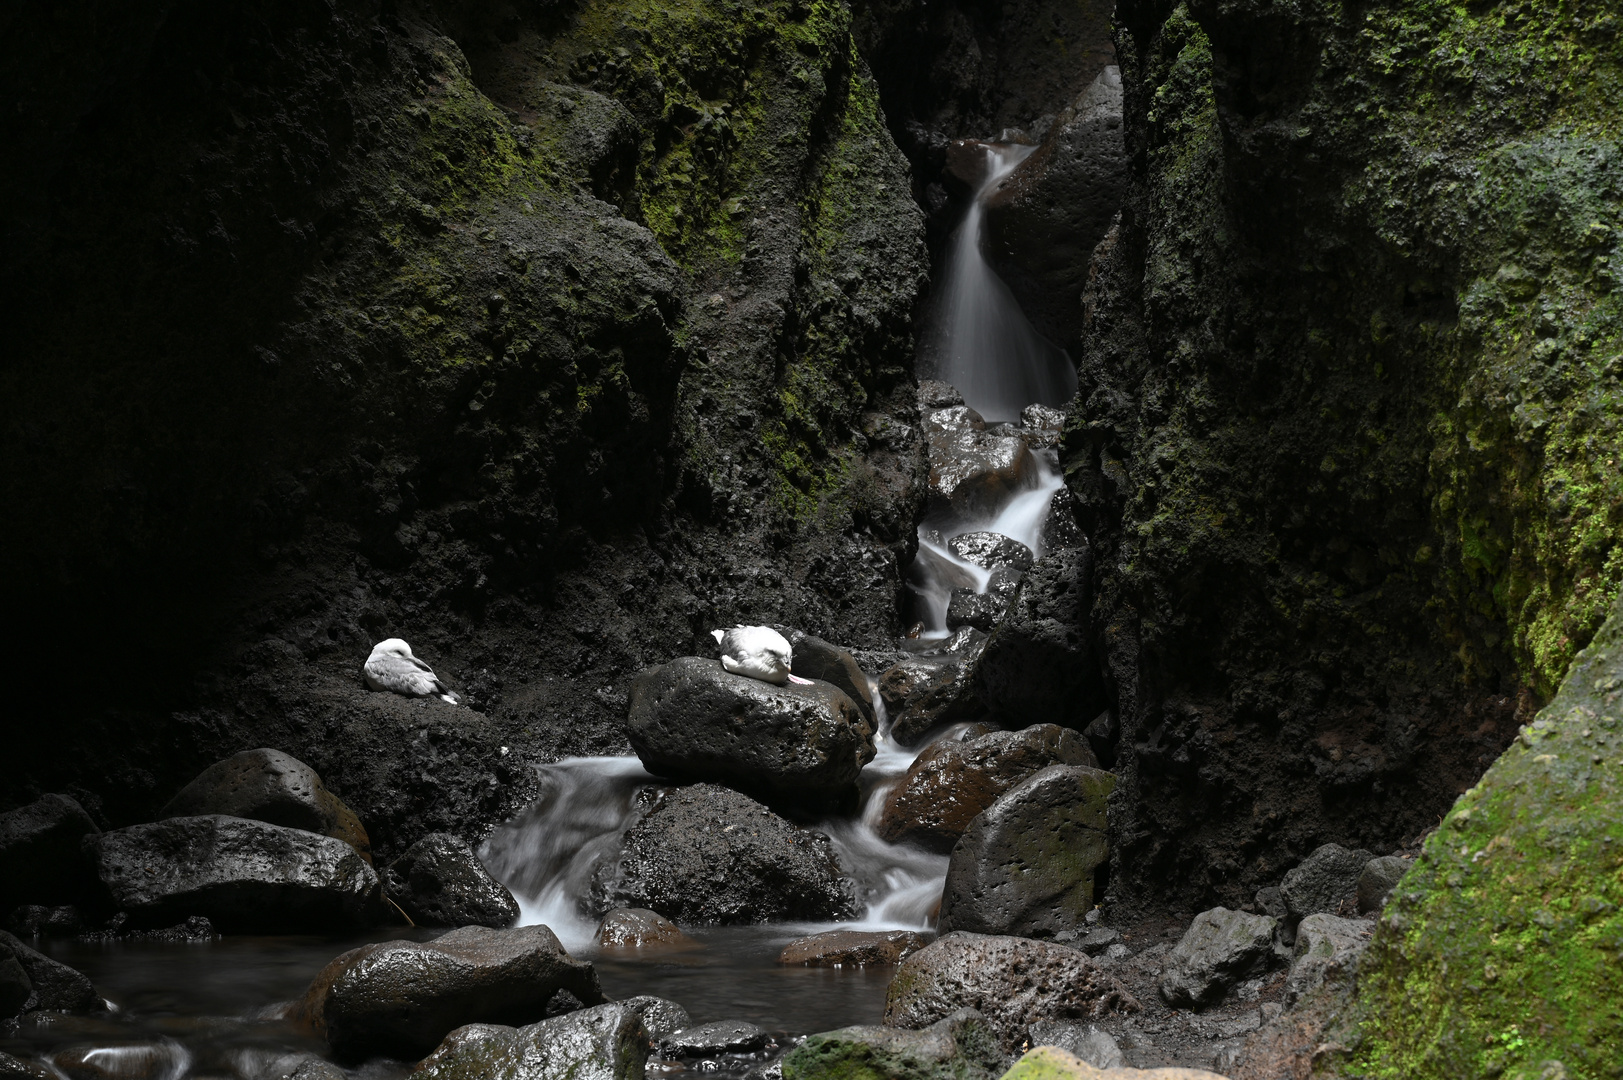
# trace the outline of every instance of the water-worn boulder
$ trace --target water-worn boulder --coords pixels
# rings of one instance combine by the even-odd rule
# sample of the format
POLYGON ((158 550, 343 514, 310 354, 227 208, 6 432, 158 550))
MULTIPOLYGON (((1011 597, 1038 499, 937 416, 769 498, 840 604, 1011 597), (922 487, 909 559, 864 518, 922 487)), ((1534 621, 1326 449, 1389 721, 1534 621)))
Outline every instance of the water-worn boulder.
POLYGON ((750 1053, 766 1048, 772 1037, 768 1032, 753 1023, 735 1020, 722 1020, 688 1027, 665 1036, 659 1040, 658 1048, 662 1056, 679 1059, 715 1057, 728 1054, 750 1053))
POLYGON ((904 960, 888 990, 884 1022, 893 1027, 916 1028, 928 1026, 963 1008, 978 1009, 992 1026, 1005 1049, 1013 1051, 1025 1040, 1029 1025, 1048 1019, 1096 1019, 1111 1011, 1137 1011, 1139 1004, 1121 983, 1081 952, 1056 944, 1023 938, 952 932, 904 960))
POLYGON ((602 918, 593 938, 600 945, 611 948, 689 945, 698 944, 673 922, 656 912, 640 908, 624 908, 610 912, 602 918))
POLYGON ((1015 493, 1036 485, 1038 464, 1020 435, 995 433, 976 426, 962 407, 929 413, 925 421, 930 460, 929 489, 930 512, 943 518, 970 521, 986 518, 1002 507, 1015 493))
POLYGON ((167 1080, 185 1075, 192 1060, 191 1052, 178 1041, 169 1038, 122 1041, 109 1045, 95 1043, 75 1045, 57 1051, 48 1058, 57 1075, 76 1080, 167 1080))
POLYGON ((783 1080, 844 1080, 851 1077, 885 1078, 889 1080, 993 1080, 1004 1071, 1008 1059, 995 1031, 982 1015, 966 1007, 918 1031, 885 1026, 855 1026, 810 1036, 785 1056, 782 1063, 783 1080))
POLYGON ((622 1000, 618 1004, 634 1011, 639 1015, 651 1040, 657 1041, 691 1026, 691 1019, 685 1008, 676 1002, 650 995, 644 995, 622 1000))
POLYGON ((1358 912, 1365 914, 1376 911, 1384 906, 1393 889, 1397 886, 1414 861, 1410 858, 1388 855, 1369 860, 1360 871, 1355 888, 1358 912))
POLYGON ((1200 1006, 1214 1004, 1238 981, 1266 967, 1274 957, 1274 942, 1279 923, 1276 918, 1218 907, 1198 914, 1171 954, 1159 985, 1161 996, 1174 1006, 1200 1006))
POLYGON ((23 1059, 0 1051, 0 1080, 60 1080, 60 1075, 51 1067, 31 1059, 23 1059))
POLYGON ((1348 919, 1325 914, 1314 914, 1303 919, 1297 928, 1292 961, 1285 988, 1285 1005, 1292 1007, 1306 995, 1327 984, 1350 979, 1357 961, 1368 947, 1374 928, 1372 920, 1348 919))
POLYGON ((349 843, 370 863, 370 840, 356 815, 325 787, 319 775, 305 763, 277 749, 261 748, 241 752, 210 766, 178 792, 160 812, 160 818, 224 815, 255 820, 327 835, 349 843))
POLYGON ((904 778, 888 797, 875 829, 881 837, 893 843, 907 842, 941 853, 949 852, 974 819, 999 797, 1034 772, 1055 764, 1094 767, 1098 765, 1085 739, 1073 731, 1049 724, 1038 724, 1019 731, 992 732, 963 742, 943 740, 925 749, 912 764, 904 778))
POLYGON ((980 592, 967 588, 959 588, 952 592, 946 614, 946 625, 951 631, 963 626, 971 626, 986 632, 994 630, 1003 617, 1010 603, 1010 596, 990 591, 980 592))
POLYGON ((1203 1070, 1177 1067, 1141 1069, 1118 1066, 1105 1068, 1097 1067, 1073 1053, 1055 1046, 1039 1046, 1024 1054, 1001 1080, 1227 1080, 1222 1075, 1203 1070))
POLYGON ((688 656, 643 672, 633 681, 626 732, 633 748, 649 772, 677 780, 722 783, 772 803, 804 809, 850 801, 861 769, 875 754, 871 728, 854 701, 830 683, 776 685, 725 671, 717 661, 688 656))
POLYGON ((640 1013, 626 1003, 612 1003, 584 1009, 519 1028, 487 1023, 469 1024, 453 1031, 409 1074, 419 1080, 641 1080, 651 1044, 640 1013))
POLYGON ((223 815, 163 819, 86 838, 99 875, 118 907, 145 925, 166 925, 200 914, 224 931, 259 932, 296 929, 329 931, 366 925, 375 921, 381 899, 381 883, 371 867, 348 842, 308 831, 223 815))
POLYGON ((1356 895, 1358 879, 1363 869, 1373 856, 1363 849, 1349 850, 1331 842, 1321 846, 1285 875, 1280 886, 1280 893, 1292 921, 1317 913, 1337 914, 1343 903, 1356 895))
POLYGON ((1033 551, 1024 544, 1000 533, 988 531, 973 531, 956 535, 948 541, 947 547, 958 558, 987 570, 1005 566, 1021 571, 1030 570, 1034 561, 1033 551))
POLYGON ((798 939, 785 946, 778 959, 779 964, 814 966, 861 966, 897 963, 926 946, 929 940, 919 932, 900 930, 867 932, 848 930, 836 930, 798 939))
POLYGON ((1092 1024, 1060 1021, 1044 1021, 1031 1025, 1028 1031, 1028 1041, 1032 1047, 1051 1046, 1064 1050, 1096 1068, 1111 1069, 1123 1067, 1126 1063, 1119 1045, 1109 1033, 1092 1024))
POLYGON ((547 926, 532 926, 501 930, 473 926, 454 930, 431 942, 391 941, 363 946, 338 956, 319 972, 293 1011, 294 1019, 325 1039, 337 1055, 355 1059, 374 1054, 410 1059, 431 1052, 451 1031, 469 1024, 518 1024, 543 1019, 554 996, 564 991, 588 1006, 604 1001, 593 965, 570 957, 547 926))
MULTIPOLYGON (((18 988, 26 986, 28 992, 17 1006, 17 1011, 45 1010, 54 1012, 85 1013, 100 1011, 105 1007, 101 996, 87 977, 79 971, 39 953, 11 934, 0 931, 0 947, 16 967, 8 968, 7 993, 14 996, 18 988)), ((0 1016, 13 1015, 0 1008, 0 1016)))
POLYGON ((47 794, 30 804, 0 815, 0 912, 8 912, 21 903, 49 905, 73 902, 91 894, 97 885, 92 865, 82 849, 82 839, 99 831, 79 803, 67 795, 47 794))
POLYGON ((1079 928, 1093 903, 1095 870, 1108 860, 1106 805, 1116 779, 1111 773, 1085 766, 1053 765, 1027 776, 978 815, 952 849, 938 923, 942 931, 963 930, 979 933, 1045 937, 1079 928))
POLYGON ((387 896, 418 925, 459 927, 472 924, 496 928, 511 926, 519 916, 519 906, 508 889, 490 875, 467 842, 449 833, 430 833, 416 842, 390 864, 384 878, 387 896))
POLYGON ((879 678, 881 696, 892 723, 891 735, 904 745, 912 745, 930 730, 944 724, 977 719, 985 712, 972 690, 969 672, 973 669, 956 656, 905 659, 886 669, 879 678))
POLYGON ((873 701, 869 678, 850 651, 819 638, 790 627, 778 627, 792 647, 792 673, 799 677, 827 682, 845 693, 859 708, 870 725, 874 723, 873 701))
POLYGON ((622 907, 648 908, 681 924, 729 924, 787 920, 831 920, 856 914, 854 884, 842 874, 828 837, 796 826, 740 793, 708 783, 648 795, 642 817, 624 833, 617 857, 603 859, 595 873, 591 894, 594 910, 604 912, 622 907))
POLYGON ((977 662, 974 678, 975 694, 995 718, 1006 724, 1041 722, 1056 723, 1079 728, 1108 705, 1098 664, 1087 635, 1092 602, 1093 556, 1090 546, 1059 547, 1046 552, 1027 573, 977 662))

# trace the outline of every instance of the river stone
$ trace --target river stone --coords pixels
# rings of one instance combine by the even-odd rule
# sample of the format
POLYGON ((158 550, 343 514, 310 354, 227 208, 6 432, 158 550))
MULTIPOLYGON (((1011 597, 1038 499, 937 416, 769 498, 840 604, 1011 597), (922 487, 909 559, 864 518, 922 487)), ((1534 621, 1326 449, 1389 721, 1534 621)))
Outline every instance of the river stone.
POLYGON ((1178 1067, 1141 1069, 1126 1067, 1098 1068, 1074 1054, 1055 1046, 1039 1046, 1026 1053, 1000 1080, 1227 1080, 1221 1075, 1204 1070, 1178 1067))
MULTIPOLYGON (((61 1080, 60 1075, 54 1069, 35 1060, 18 1058, 0 1051, 0 1080, 61 1080)), ((4 1012, 0 1012, 0 1017, 4 1016, 4 1012)))
POLYGON ((989 518, 1019 492, 1037 485, 1038 467, 1023 438, 1015 434, 999 434, 966 426, 937 426, 930 423, 939 413, 931 415, 926 424, 929 447, 929 492, 931 513, 967 521, 989 518))
POLYGON ((874 722, 873 701, 869 678, 850 651, 793 628, 779 626, 780 630, 792 647, 792 673, 798 677, 827 682, 845 693, 859 708, 870 725, 874 722))
POLYGON ((779 964, 813 966, 860 966, 897 963, 926 946, 929 940, 919 932, 905 930, 873 931, 835 930, 791 941, 781 952, 778 960, 779 964))
POLYGON ((452 931, 431 942, 391 941, 363 946, 340 955, 321 970, 294 1009, 293 1018, 327 1040, 335 1054, 355 1060, 372 1054, 411 1059, 432 1051, 450 1031, 471 1023, 519 1024, 544 1018, 552 997, 564 991, 588 1006, 605 1000, 592 964, 570 958, 547 926, 530 926, 501 930, 471 926, 452 931))
POLYGON ((1013 1053, 1023 1043, 1030 1025, 1045 1020, 1096 1019, 1113 1010, 1137 1011, 1141 1006, 1118 980, 1081 952, 1053 943, 1012 936, 988 936, 957 931, 948 934, 903 961, 888 989, 884 1023, 892 1027, 917 1028, 928 1026, 962 1008, 976 1009, 987 1018, 1005 1049, 1013 1053))
POLYGON ((1009 608, 987 642, 974 670, 974 688, 978 701, 1005 725, 1044 722, 1080 728, 1109 705, 1098 664, 1087 637, 1092 599, 1092 552, 1087 546, 1058 548, 1047 552, 1028 571, 1009 608))
POLYGON ((857 1026, 811 1035, 782 1059, 782 1080, 975 1080, 994 1080, 1004 1071, 1008 1059, 993 1028, 981 1014, 966 1007, 918 1031, 885 1026, 857 1026))
POLYGON ((191 817, 222 815, 250 819, 331 836, 351 844, 370 864, 370 840, 356 815, 326 788, 316 771, 290 755, 268 747, 244 751, 211 765, 178 792, 159 813, 160 818, 191 817))
POLYGON ((918 383, 917 400, 920 412, 927 413, 940 409, 965 404, 962 395, 952 384, 940 380, 922 379, 918 383))
POLYGON ((1413 863, 1413 859, 1390 855, 1375 858, 1368 861, 1361 870, 1355 887, 1358 911, 1365 914, 1377 911, 1384 906, 1391 893, 1413 863))
POLYGON ((8 912, 22 904, 54 905, 74 902, 94 893, 97 883, 92 865, 82 849, 82 839, 99 831, 79 803, 67 795, 47 794, 30 804, 0 815, 0 912, 8 912))
POLYGON ((8 951, 26 975, 33 991, 24 1006, 28 1011, 37 1010, 70 1013, 101 1012, 105 1007, 103 1000, 87 976, 72 968, 40 953, 9 933, 0 932, 0 947, 8 951))
POLYGON ((1373 856, 1366 850, 1347 850, 1336 843, 1321 845, 1295 868, 1286 873, 1280 887, 1281 895, 1292 921, 1317 913, 1337 914, 1344 901, 1355 896, 1360 873, 1373 856))
POLYGON ((453 1031, 409 1075, 420 1080, 642 1080, 651 1043, 639 1012, 627 1003, 609 1003, 544 1020, 522 1028, 482 1023, 466 1025, 453 1031))
POLYGON ((594 935, 594 940, 603 947, 637 947, 667 945, 693 945, 697 943, 680 929, 675 923, 654 911, 640 908, 623 908, 609 913, 603 917, 594 935))
POLYGON ((965 587, 952 592, 946 614, 946 625, 951 630, 967 625, 989 632, 995 629, 1010 605, 1009 596, 986 592, 977 592, 965 587))
POLYGON ((1098 765, 1085 739, 1073 731, 1050 724, 1039 724, 1015 732, 994 732, 961 742, 945 740, 930 745, 917 757, 902 780, 886 799, 876 830, 881 838, 893 843, 911 843, 939 853, 949 853, 976 816, 1024 778, 1041 769, 1055 764, 1094 767, 1098 765))
POLYGON ((490 875, 467 842, 448 833, 430 833, 416 842, 391 863, 384 878, 388 897, 418 925, 455 927, 474 925, 501 928, 513 925, 519 917, 519 906, 508 889, 490 875))
POLYGON ((978 531, 959 534, 948 541, 948 549, 959 558, 989 571, 1000 566, 1008 566, 1021 571, 1030 570, 1034 561, 1034 555, 1029 547, 1005 535, 989 531, 978 531))
POLYGON ((1114 1069, 1124 1067, 1126 1062, 1118 1043, 1112 1036, 1095 1025, 1060 1021, 1042 1021, 1028 1028, 1028 1041, 1032 1047, 1051 1046, 1064 1050, 1098 1069, 1114 1069))
POLYGON ((978 933, 1046 937, 1079 928, 1093 903, 1095 871, 1108 859, 1106 802, 1116 783, 1113 774, 1085 766, 1053 765, 1027 776, 976 817, 952 850, 939 917, 941 931, 964 930, 978 933))
POLYGON ((676 1002, 649 995, 643 995, 623 1000, 619 1004, 638 1013, 650 1038, 655 1042, 692 1025, 691 1018, 685 1009, 676 1002))
POLYGON ((12 1018, 22 1012, 34 994, 33 984, 15 951, 5 945, 0 945, 0 1019, 12 1018))
POLYGON ((1161 996, 1173 1006, 1201 1006, 1215 1004, 1238 981, 1266 967, 1274 955, 1274 939, 1280 922, 1272 917, 1218 907, 1198 914, 1169 957, 1159 985, 1161 996))
POLYGON ((627 725, 628 740, 648 771, 683 782, 715 782, 800 811, 854 801, 858 774, 875 753, 871 728, 858 706, 842 690, 826 682, 780 686, 725 671, 718 661, 688 656, 644 672, 633 681, 627 725))
POLYGON ((736 924, 794 920, 823 921, 852 917, 857 909, 853 883, 842 874, 829 839, 821 833, 801 829, 746 796, 718 785, 701 784, 644 795, 644 814, 622 836, 618 857, 604 859, 595 870, 590 904, 598 914, 622 907, 648 908, 683 925, 736 924))
POLYGON ((1326 985, 1337 985, 1349 980, 1358 961, 1370 943, 1374 925, 1372 920, 1342 918, 1326 914, 1314 914, 1304 918, 1297 928, 1292 961, 1285 987, 1285 1005, 1292 1008, 1306 995, 1326 985))
POLYGON ((94 856, 102 882, 111 893, 117 906, 144 925, 165 926, 201 914, 225 932, 266 932, 286 930, 338 930, 374 923, 381 900, 381 883, 372 868, 348 842, 312 832, 222 815, 169 819, 91 836, 85 842, 94 856))
POLYGON ((879 681, 881 697, 892 722, 891 736, 904 745, 913 745, 929 731, 944 724, 978 719, 985 712, 972 692, 967 665, 958 658, 909 658, 896 663, 882 673, 879 681))
POLYGON ((675 1058, 714 1057, 726 1054, 750 1053, 763 1049, 771 1040, 770 1034, 754 1024, 736 1020, 722 1020, 684 1028, 661 1039, 658 1048, 662 1056, 675 1058))

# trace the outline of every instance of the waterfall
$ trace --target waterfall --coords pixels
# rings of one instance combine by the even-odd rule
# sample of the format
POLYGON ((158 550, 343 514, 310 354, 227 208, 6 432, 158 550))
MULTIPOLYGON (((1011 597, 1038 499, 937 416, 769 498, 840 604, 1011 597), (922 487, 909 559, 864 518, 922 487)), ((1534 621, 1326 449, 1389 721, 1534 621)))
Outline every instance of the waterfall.
POLYGON ((943 287, 924 347, 925 359, 937 378, 956 386, 968 405, 989 421, 1016 421, 1023 407, 1035 403, 1062 407, 1076 391, 1076 372, 1068 354, 1041 336, 1031 324, 1008 287, 987 262, 982 251, 985 204, 1035 148, 1018 145, 986 145, 987 175, 972 197, 968 213, 951 242, 943 287))

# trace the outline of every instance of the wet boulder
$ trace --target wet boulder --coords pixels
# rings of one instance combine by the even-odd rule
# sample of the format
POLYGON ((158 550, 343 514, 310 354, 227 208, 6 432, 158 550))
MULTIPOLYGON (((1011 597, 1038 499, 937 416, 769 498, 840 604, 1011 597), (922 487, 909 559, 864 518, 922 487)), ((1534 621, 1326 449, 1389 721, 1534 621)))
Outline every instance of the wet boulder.
POLYGON ((918 932, 905 930, 873 931, 836 930, 798 939, 785 946, 778 959, 779 964, 805 966, 838 967, 896 964, 927 945, 928 939, 918 932))
POLYGON ((985 711, 973 693, 970 675, 973 667, 956 656, 911 658, 900 661, 884 671, 879 680, 881 696, 892 723, 891 735, 904 745, 913 745, 928 732, 941 725, 978 719, 985 711))
MULTIPOLYGON (((60 1080, 60 1074, 55 1069, 36 1060, 19 1058, 0 1051, 0 1080, 60 1080)), ((0 1017, 6 1015, 0 1011, 0 1017)))
POLYGON ((1281 897, 1293 922, 1315 913, 1337 914, 1344 902, 1356 896, 1358 880, 1363 869, 1373 856, 1366 850, 1349 850, 1332 843, 1320 846, 1292 870, 1286 873, 1280 887, 1281 897))
POLYGON ((658 1048, 662 1056, 675 1059, 694 1058, 712 1058, 724 1055, 752 1053, 766 1048, 773 1039, 769 1033, 754 1024, 736 1020, 723 1020, 688 1027, 665 1036, 659 1041, 658 1048))
POLYGON ((641 1080, 651 1044, 640 1013, 628 1003, 609 1003, 548 1019, 521 1028, 487 1023, 469 1024, 453 1031, 409 1074, 416 1080, 641 1080))
POLYGON ((1065 414, 1062 409, 1034 403, 1022 410, 1020 421, 1021 433, 1033 449, 1046 448, 1057 446, 1064 424, 1065 414))
POLYGON ((917 399, 920 411, 927 414, 940 409, 964 405, 964 400, 961 393, 951 384, 939 380, 923 379, 918 383, 917 399))
POLYGON ((829 839, 823 834, 799 828, 743 794, 718 785, 702 784, 646 794, 642 815, 623 835, 618 853, 599 862, 591 889, 592 907, 600 913, 623 907, 647 908, 683 924, 737 924, 792 920, 829 920, 853 916, 857 908, 853 883, 842 874, 829 839))
POLYGON ((651 910, 638 908, 624 908, 609 912, 602 918, 593 938, 601 946, 612 948, 694 945, 698 944, 669 919, 651 910))
POLYGON ((992 715, 1005 723, 1046 722, 1079 728, 1108 705, 1097 661, 1086 636, 1092 602, 1092 552, 1088 547, 1061 548, 1045 553, 1025 576, 1008 609, 988 641, 975 666, 974 693, 992 715))
POLYGON ((431 833, 419 840, 391 863, 385 876, 386 895, 418 925, 458 927, 472 925, 500 928, 513 925, 520 915, 518 904, 508 889, 490 875, 467 842, 449 833, 431 833))
POLYGON ((1141 1006, 1120 982, 1083 953, 1058 944, 1018 937, 952 932, 904 960, 888 990, 884 1022, 888 1026, 914 1029, 929 1026, 963 1008, 977 1009, 991 1025, 1004 1049, 1013 1052, 1024 1042, 1030 1025, 1044 1020, 1097 1019, 1112 1011, 1137 1011, 1141 1006))
POLYGON ((1043 1021, 1032 1025, 1028 1030, 1028 1041, 1032 1047, 1051 1046, 1064 1050, 1098 1069, 1113 1069, 1125 1066, 1125 1058, 1116 1040, 1107 1032, 1092 1024, 1058 1021, 1043 1021))
POLYGON ((349 843, 370 863, 370 840, 356 815, 326 788, 316 771, 292 756, 269 747, 244 751, 211 765, 177 793, 160 812, 160 818, 194 817, 220 815, 250 819, 331 836, 349 843))
POLYGON ((1266 968, 1275 957, 1274 943, 1279 921, 1271 917, 1218 907, 1198 914, 1171 954, 1159 986, 1162 998, 1174 1006, 1206 1006, 1220 1001, 1229 988, 1242 979, 1266 968))
POLYGON ((725 671, 718 662, 689 656, 644 672, 633 682, 626 733, 633 748, 649 772, 683 782, 717 782, 768 801, 802 810, 836 805, 854 800, 858 773, 875 754, 871 727, 851 698, 831 683, 777 685, 725 671))
POLYGON ((792 647, 792 673, 799 677, 829 683, 845 693, 859 708, 871 726, 874 721, 873 701, 869 678, 850 651, 819 638, 789 627, 778 627, 792 647))
POLYGON ((1004 793, 976 818, 952 849, 939 918, 940 929, 1047 938, 1080 927, 1093 902, 1095 872, 1108 858, 1106 802, 1116 783, 1113 774, 1085 766, 1053 765, 1035 772, 1004 793))
POLYGON ((349 1060, 378 1055, 410 1059, 429 1053, 452 1031, 469 1024, 516 1025, 543 1019, 554 996, 564 993, 589 1006, 605 1000, 592 964, 571 958, 548 927, 532 926, 500 930, 471 926, 452 931, 431 942, 391 941, 363 946, 340 955, 321 970, 294 1009, 292 1018, 325 1039, 336 1054, 349 1060))
POLYGON ((989 518, 1019 492, 1034 487, 1038 481, 1038 463, 1019 434, 989 431, 973 426, 968 417, 943 416, 956 410, 941 410, 925 418, 929 447, 929 503, 932 514, 968 521, 989 518))
POLYGON ((18 905, 31 904, 51 905, 70 903, 94 894, 97 886, 93 865, 82 850, 82 838, 100 832, 79 803, 66 795, 47 794, 30 804, 0 815, 0 912, 9 912, 18 905))
POLYGON ((103 833, 86 839, 102 882, 118 907, 141 925, 166 926, 199 914, 226 932, 265 932, 287 930, 330 931, 368 925, 376 920, 381 899, 380 879, 348 842, 307 831, 221 815, 169 819, 103 833))
POLYGON ((1357 908, 1362 915, 1380 910, 1413 863, 1413 859, 1391 855, 1370 859, 1360 871, 1355 888, 1357 908))
POLYGON ((32 982, 16 953, 8 946, 0 944, 0 1020, 9 1019, 23 1012, 34 992, 32 982))
POLYGON ((882 1077, 888 1080, 994 1080, 1004 1072, 1008 1058, 994 1030, 983 1016, 971 1009, 961 1009, 918 1031, 886 1026, 855 1026, 810 1036, 782 1059, 783 1080, 846 1080, 853 1077, 882 1077))
POLYGON ((691 1026, 691 1018, 685 1009, 676 1002, 650 995, 642 995, 616 1003, 633 1010, 639 1015, 650 1038, 656 1042, 671 1034, 691 1026))
MULTIPOLYGON (((88 1013, 102 1011, 105 1007, 103 1000, 87 976, 72 968, 40 953, 9 933, 0 932, 0 961, 7 960, 16 967, 5 966, 8 973, 9 994, 14 996, 18 988, 26 984, 29 992, 18 1006, 18 1011, 42 1010, 69 1013, 88 1013)), ((11 1015, 0 1009, 0 1016, 11 1015)))
POLYGON ((977 531, 956 535, 948 541, 948 548, 956 557, 987 570, 991 570, 1001 566, 1007 566, 1022 571, 1030 570, 1034 561, 1034 554, 1028 546, 1002 534, 988 531, 977 531))
POLYGON ((875 830, 884 840, 911 843, 939 853, 949 853, 977 815, 1026 777, 1051 765, 1098 766, 1086 740, 1073 731, 1045 723, 1012 732, 994 732, 963 742, 943 740, 923 750, 887 799, 875 830))
POLYGON ((1009 605, 1009 598, 990 592, 979 592, 965 588, 952 591, 946 615, 946 625, 951 631, 967 625, 989 632, 995 629, 1003 617, 1009 605))
POLYGON ((1342 918, 1325 913, 1306 916, 1297 927, 1292 960, 1285 988, 1285 1005, 1293 1007, 1305 996, 1326 985, 1337 985, 1349 980, 1359 959, 1370 944, 1374 925, 1372 920, 1342 918))

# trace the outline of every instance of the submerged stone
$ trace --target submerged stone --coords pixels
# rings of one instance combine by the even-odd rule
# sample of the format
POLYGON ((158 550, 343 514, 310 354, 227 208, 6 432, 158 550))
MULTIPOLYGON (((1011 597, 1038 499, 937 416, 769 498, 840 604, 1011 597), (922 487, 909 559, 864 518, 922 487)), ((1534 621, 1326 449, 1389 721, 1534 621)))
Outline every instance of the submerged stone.
POLYGON ((641 908, 622 908, 608 913, 602 918, 593 938, 599 945, 609 948, 690 945, 698 944, 670 920, 656 912, 641 908))

